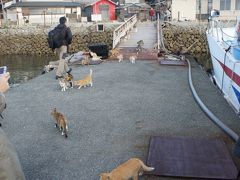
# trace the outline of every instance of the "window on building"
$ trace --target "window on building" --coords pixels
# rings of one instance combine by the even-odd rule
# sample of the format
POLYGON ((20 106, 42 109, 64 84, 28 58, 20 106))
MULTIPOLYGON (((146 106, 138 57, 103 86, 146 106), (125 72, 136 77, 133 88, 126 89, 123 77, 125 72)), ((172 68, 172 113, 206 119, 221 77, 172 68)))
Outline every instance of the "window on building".
POLYGON ((57 14, 64 14, 65 12, 65 8, 48 8, 48 13, 57 14))
POLYGON ((230 10, 231 4, 231 0, 220 0, 220 10, 230 10))
POLYGON ((98 24, 97 27, 97 31, 104 31, 104 25, 102 24, 98 24))
POLYGON ((240 10, 240 0, 236 0, 235 3, 235 10, 240 10))

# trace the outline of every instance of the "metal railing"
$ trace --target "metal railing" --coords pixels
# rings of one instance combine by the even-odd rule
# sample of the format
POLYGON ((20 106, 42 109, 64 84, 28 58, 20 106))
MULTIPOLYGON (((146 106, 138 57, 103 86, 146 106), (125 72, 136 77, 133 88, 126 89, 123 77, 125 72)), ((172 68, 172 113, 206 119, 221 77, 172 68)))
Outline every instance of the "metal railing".
POLYGON ((160 24, 161 26, 160 22, 159 13, 157 16, 157 48, 159 51, 160 47, 160 24))
POLYGON ((161 20, 158 14, 157 21, 157 47, 158 51, 159 49, 163 50, 167 52, 167 48, 166 50, 164 43, 164 39, 162 25, 161 20))
POLYGON ((112 47, 113 49, 117 46, 121 39, 121 38, 125 36, 129 30, 133 28, 133 27, 137 22, 137 16, 136 14, 134 15, 125 21, 125 23, 121 25, 117 28, 114 30, 113 35, 113 43, 112 47))

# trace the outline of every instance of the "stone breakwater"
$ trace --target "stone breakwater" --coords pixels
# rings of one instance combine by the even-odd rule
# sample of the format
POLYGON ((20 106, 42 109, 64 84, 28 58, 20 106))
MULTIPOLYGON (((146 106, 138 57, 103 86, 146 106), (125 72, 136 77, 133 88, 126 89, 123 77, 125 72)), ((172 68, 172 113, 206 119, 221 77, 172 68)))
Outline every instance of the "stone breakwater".
MULTIPOLYGON (((47 38, 48 32, 52 29, 46 29, 34 27, 28 28, 25 27, 25 29, 21 28, 17 28, 1 29, 0 32, 0 55, 19 54, 27 54, 46 55, 50 55, 54 52, 48 47, 47 38)), ((113 28, 107 28, 102 32, 97 32, 95 26, 89 27, 79 27, 71 28, 73 35, 73 40, 70 49, 70 53, 73 53, 84 50, 87 50, 89 45, 97 43, 106 43, 111 50, 112 45, 113 33, 113 28)))
POLYGON ((209 53, 208 46, 206 35, 206 26, 202 25, 191 24, 177 23, 179 24, 165 23, 163 27, 163 31, 164 41, 165 47, 170 51, 174 53, 182 52, 183 53, 188 53, 193 55, 198 54, 205 54, 209 53))
MULTIPOLYGON (((43 29, 45 28, 33 27, 16 28, 11 28, 0 29, 0 55, 17 54, 24 54, 47 55, 53 55, 52 49, 48 48, 47 37, 48 32, 53 28, 43 29)), ((164 43, 166 48, 170 51, 174 53, 180 52, 186 52, 192 54, 206 54, 208 51, 208 46, 205 33, 206 28, 193 25, 187 25, 166 23, 163 28, 164 43)), ((73 39, 70 50, 70 53, 74 53, 83 50, 88 50, 88 45, 98 43, 106 43, 110 51, 112 47, 113 31, 118 26, 114 26, 107 28, 102 32, 96 32, 96 26, 92 26, 86 27, 80 26, 82 27, 71 27, 73 34, 73 39)))

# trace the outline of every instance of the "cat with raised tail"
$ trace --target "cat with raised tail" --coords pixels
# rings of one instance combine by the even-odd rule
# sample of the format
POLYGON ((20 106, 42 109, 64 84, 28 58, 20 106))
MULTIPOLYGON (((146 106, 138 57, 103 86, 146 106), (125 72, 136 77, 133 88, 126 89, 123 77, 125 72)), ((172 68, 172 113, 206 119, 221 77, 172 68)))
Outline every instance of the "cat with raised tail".
POLYGON ((138 176, 143 174, 143 171, 153 171, 154 169, 153 167, 149 167, 144 164, 140 159, 136 158, 132 158, 130 159, 124 163, 120 165, 109 173, 101 173, 100 176, 100 180, 128 180, 132 178, 134 180, 138 180, 138 176))
POLYGON ((51 113, 51 114, 53 117, 55 121, 55 127, 60 129, 62 131, 62 135, 65 135, 66 139, 68 137, 67 132, 68 131, 67 120, 66 116, 65 116, 61 113, 56 110, 56 108, 54 108, 52 112, 51 113))
POLYGON ((137 57, 138 56, 134 55, 129 57, 129 61, 133 64, 134 64, 137 58, 137 57))
POLYGON ((73 81, 74 86, 78 86, 78 89, 82 88, 80 87, 85 87, 89 85, 92 87, 93 83, 92 78, 92 71, 93 73, 92 69, 90 69, 90 73, 82 79, 73 81))

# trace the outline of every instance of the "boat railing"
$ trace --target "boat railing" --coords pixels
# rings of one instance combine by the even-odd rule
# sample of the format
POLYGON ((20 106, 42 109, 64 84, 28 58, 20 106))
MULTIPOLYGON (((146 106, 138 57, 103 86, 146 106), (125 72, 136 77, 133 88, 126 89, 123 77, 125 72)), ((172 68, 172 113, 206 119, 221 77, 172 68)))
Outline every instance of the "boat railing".
MULTIPOLYGON (((229 34, 223 30, 223 26, 221 22, 221 21, 213 19, 210 19, 211 23, 210 22, 210 27, 208 29, 208 33, 211 34, 216 37, 218 42, 220 42, 221 41, 224 45, 228 47, 231 46, 233 47, 233 45, 231 45, 231 42, 236 39, 237 39, 237 36, 235 35, 229 34)), ((237 46, 239 45, 234 45, 237 46)))
POLYGON ((113 35, 113 43, 112 48, 114 49, 120 41, 122 37, 124 37, 130 29, 133 29, 133 27, 137 22, 137 16, 135 13, 134 15, 125 21, 124 24, 120 25, 119 27, 114 30, 113 35))

